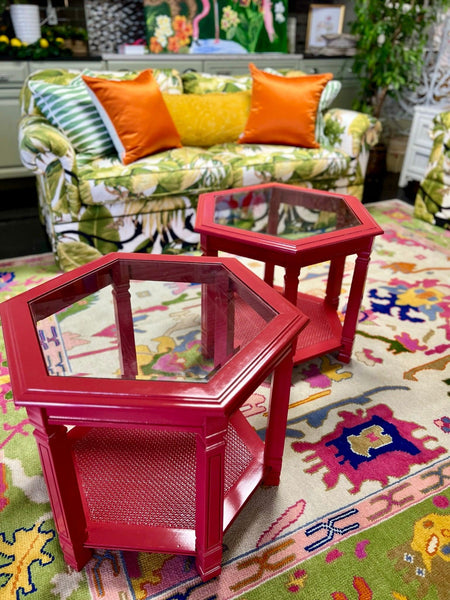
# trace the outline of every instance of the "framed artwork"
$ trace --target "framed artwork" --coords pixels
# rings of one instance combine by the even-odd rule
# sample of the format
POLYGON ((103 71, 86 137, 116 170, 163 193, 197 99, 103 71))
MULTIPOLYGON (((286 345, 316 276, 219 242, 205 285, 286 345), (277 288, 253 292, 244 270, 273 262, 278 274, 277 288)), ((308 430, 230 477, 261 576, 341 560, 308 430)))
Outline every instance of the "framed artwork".
POLYGON ((326 41, 322 36, 326 34, 338 34, 342 33, 345 10, 345 5, 323 4, 311 4, 309 10, 308 16, 305 49, 307 51, 311 48, 323 47, 326 46, 326 41))
POLYGON ((286 53, 288 49, 287 30, 288 0, 143 0, 146 37, 146 41, 151 53, 164 53, 193 54, 216 53, 239 54, 261 52, 277 52, 286 53))

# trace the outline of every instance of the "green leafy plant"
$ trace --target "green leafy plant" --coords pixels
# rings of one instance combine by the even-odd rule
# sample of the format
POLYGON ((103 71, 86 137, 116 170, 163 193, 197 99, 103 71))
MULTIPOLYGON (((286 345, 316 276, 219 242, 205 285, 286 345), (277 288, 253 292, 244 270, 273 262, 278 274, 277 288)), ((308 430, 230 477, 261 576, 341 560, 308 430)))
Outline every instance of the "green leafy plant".
POLYGON ((359 77, 361 85, 360 94, 354 104, 354 108, 380 117, 383 104, 387 96, 397 98, 403 89, 414 90, 419 83, 425 56, 425 49, 428 42, 430 27, 437 19, 440 12, 449 9, 450 0, 430 0, 426 3, 416 0, 405 1, 355 0, 354 6, 355 20, 350 24, 351 32, 357 36, 357 53, 354 60, 353 70, 359 77))
POLYGON ((42 28, 42 33, 49 39, 54 39, 59 37, 68 40, 79 40, 87 42, 88 38, 88 34, 86 29, 82 27, 77 27, 69 25, 57 25, 53 26, 46 26, 42 28))

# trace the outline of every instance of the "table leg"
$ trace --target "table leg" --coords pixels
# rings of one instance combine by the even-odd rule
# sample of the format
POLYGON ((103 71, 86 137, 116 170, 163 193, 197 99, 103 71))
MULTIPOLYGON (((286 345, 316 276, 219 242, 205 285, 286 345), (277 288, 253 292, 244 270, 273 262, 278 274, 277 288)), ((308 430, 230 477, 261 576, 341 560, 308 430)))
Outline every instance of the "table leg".
POLYGON ((290 395, 293 361, 294 342, 292 348, 273 371, 272 378, 269 413, 268 422, 265 439, 263 484, 268 485, 279 485, 284 448, 290 395))
MULTIPOLYGON (((214 323, 215 315, 214 300, 215 296, 214 285, 205 283, 206 284, 202 284, 201 299, 201 328, 202 354, 204 358, 214 358, 214 323)), ((201 249, 203 256, 207 256, 218 257, 218 251, 213 250, 208 247, 208 239, 206 235, 201 235, 201 249)))
POLYGON ((119 272, 120 264, 114 273, 113 288, 113 293, 115 317, 116 327, 122 374, 125 379, 135 379, 138 373, 136 350, 131 302, 131 297, 129 291, 129 283, 128 272, 121 272, 126 270, 122 267, 119 272))
POLYGON ((70 448, 65 427, 61 426, 49 425, 44 414, 41 409, 27 408, 27 414, 34 428, 34 434, 37 444, 44 476, 61 547, 66 563, 77 571, 81 570, 92 556, 92 551, 84 547, 87 531, 86 523, 70 448))
POLYGON ((342 284, 344 270, 346 257, 342 256, 331 260, 330 263, 326 292, 326 303, 334 309, 337 310, 339 305, 339 301, 342 284))
POLYGON ((300 272, 300 267, 288 267, 285 269, 284 282, 284 297, 288 300, 295 306, 297 305, 297 300, 298 288, 300 272))
POLYGON ((225 439, 227 428, 227 419, 207 419, 204 428, 204 433, 196 436, 197 442, 196 506, 196 567, 203 581, 206 581, 218 575, 221 571, 223 528, 224 482, 225 439))
MULTIPOLYGON (((278 228, 280 215, 279 215, 280 204, 282 199, 281 194, 277 189, 274 189, 270 196, 268 211, 267 233, 276 237, 278 228)), ((264 281, 273 288, 274 276, 274 272, 275 264, 267 261, 264 267, 264 281)))
POLYGON ((266 262, 264 266, 264 278, 263 278, 266 283, 272 287, 273 287, 274 277, 275 267, 274 263, 266 262))
POLYGON ((215 313, 214 324, 214 368, 223 366, 228 359, 233 353, 234 349, 235 313, 235 306, 233 289, 231 288, 228 276, 224 274, 215 286, 215 296, 214 309, 215 313))
POLYGON ((350 361, 355 335, 365 284, 373 239, 371 239, 368 249, 359 253, 356 259, 353 275, 342 332, 342 344, 341 349, 338 355, 338 359, 346 363, 350 361))

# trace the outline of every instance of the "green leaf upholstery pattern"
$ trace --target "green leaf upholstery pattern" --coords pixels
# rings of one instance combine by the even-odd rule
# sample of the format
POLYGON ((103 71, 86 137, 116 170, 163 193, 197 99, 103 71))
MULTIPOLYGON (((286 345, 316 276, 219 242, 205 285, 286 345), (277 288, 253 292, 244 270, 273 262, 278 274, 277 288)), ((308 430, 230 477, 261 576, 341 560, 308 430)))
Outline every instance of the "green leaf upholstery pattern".
MULTIPOLYGON (((378 121, 366 115, 342 109, 331 109, 324 114, 324 132, 327 140, 319 149, 247 144, 224 144, 207 148, 183 147, 151 155, 125 166, 119 160, 116 154, 93 155, 78 152, 61 129, 54 127, 38 110, 27 81, 21 92, 22 118, 19 125, 19 144, 22 163, 36 175, 40 214, 48 234, 56 260, 63 270, 69 270, 109 251, 176 253, 198 250, 199 237, 194 228, 198 195, 204 192, 273 181, 349 194, 362 198, 364 178, 370 147, 377 142, 381 129, 378 121)), ((42 80, 52 84, 67 86, 81 73, 51 69, 31 74, 29 80, 42 80)), ((175 71, 169 70, 175 86, 182 79, 175 71)), ((128 71, 123 77, 132 77, 128 71)))
POLYGON ((341 177, 345 176, 349 168, 350 156, 337 149, 329 150, 325 148, 309 149, 278 145, 240 144, 226 144, 211 147, 210 151, 225 159, 232 168, 233 177, 231 187, 244 187, 274 181, 296 185, 311 180, 317 181, 319 189, 327 189, 330 183, 341 177), (320 188, 319 181, 325 181, 324 186, 320 188))
POLYGON ((414 216, 432 224, 441 226, 446 229, 450 229, 450 111, 445 111, 434 117, 431 135, 433 143, 425 175, 419 186, 414 205, 414 216))

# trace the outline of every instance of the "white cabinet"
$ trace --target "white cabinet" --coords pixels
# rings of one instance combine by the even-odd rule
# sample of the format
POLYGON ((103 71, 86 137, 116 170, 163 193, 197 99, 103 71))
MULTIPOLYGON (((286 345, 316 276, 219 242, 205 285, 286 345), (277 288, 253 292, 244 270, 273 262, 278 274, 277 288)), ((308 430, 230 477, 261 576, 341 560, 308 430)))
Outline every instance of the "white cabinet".
POLYGON ((169 55, 157 56, 159 55, 148 55, 128 57, 122 57, 118 55, 102 55, 106 60, 106 69, 113 71, 138 71, 149 68, 174 68, 181 72, 189 69, 202 70, 202 60, 193 58, 176 57, 176 61, 169 55))
POLYGON ((233 55, 218 54, 166 55, 151 54, 139 56, 132 56, 112 54, 103 54, 102 57, 106 62, 109 70, 137 70, 147 68, 174 68, 181 72, 192 70, 226 75, 248 73, 248 63, 252 62, 260 68, 269 67, 276 68, 290 68, 295 69, 300 68, 301 55, 269 53, 267 54, 255 54, 233 55))
POLYGON ((405 187, 409 181, 421 181, 425 174, 432 146, 432 140, 430 136, 433 118, 438 114, 450 107, 431 105, 421 105, 414 107, 414 114, 407 146, 399 181, 399 187, 405 187))
POLYGON ((278 69, 300 69, 301 56, 289 54, 248 54, 241 57, 235 56, 223 56, 221 59, 219 55, 213 58, 210 54, 204 61, 203 70, 206 72, 227 75, 249 73, 248 64, 252 63, 257 67, 261 69, 267 68, 278 69))
POLYGON ((5 61, 0 63, 0 131, 2 141, 0 147, 0 179, 7 178, 12 178, 22 176, 31 176, 32 174, 29 170, 22 166, 19 155, 18 144, 18 124, 20 117, 20 109, 19 98, 20 90, 28 73, 28 66, 26 62, 22 61, 5 61))
POLYGON ((86 69, 99 70, 105 69, 105 63, 101 60, 78 60, 75 58, 62 61, 46 60, 38 61, 40 60, 28 61, 29 69, 30 73, 44 69, 57 69, 80 70, 86 69))

